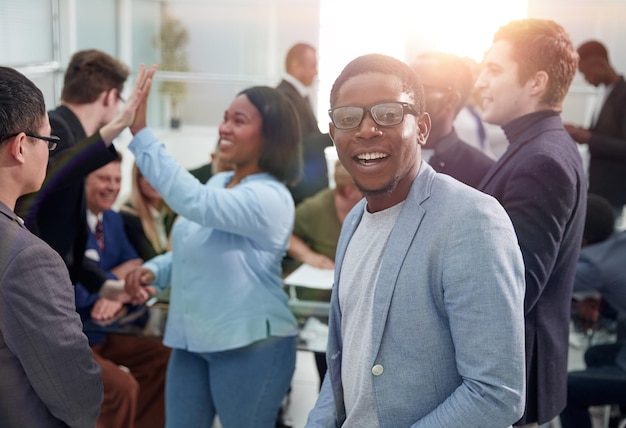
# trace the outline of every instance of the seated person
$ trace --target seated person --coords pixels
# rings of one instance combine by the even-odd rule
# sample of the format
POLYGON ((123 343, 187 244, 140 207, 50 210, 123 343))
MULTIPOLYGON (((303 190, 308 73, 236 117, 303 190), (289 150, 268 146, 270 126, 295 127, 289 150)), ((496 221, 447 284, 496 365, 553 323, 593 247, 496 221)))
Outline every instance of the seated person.
POLYGON ((592 293, 599 294, 604 302, 616 313, 626 313, 626 271, 623 267, 626 262, 626 231, 616 232, 614 228, 615 215, 608 200, 593 194, 588 194, 587 213, 582 245, 574 285, 574 296, 592 293))
POLYGON ((216 143, 215 149, 210 153, 211 161, 188 171, 201 182, 205 184, 211 177, 219 172, 232 170, 232 167, 219 161, 219 143, 216 143))
MULTIPOLYGON (((589 313, 588 307, 594 303, 593 299, 586 298, 589 292, 599 293, 603 301, 617 313, 618 320, 626 318, 626 272, 623 267, 626 263, 626 232, 614 232, 614 210, 610 203, 597 195, 589 194, 583 241, 576 274, 574 293, 580 299, 575 305, 580 313, 589 313)), ((592 428, 588 410, 589 406, 608 405, 626 406, 626 341, 619 335, 616 343, 591 346, 585 353, 586 370, 570 372, 568 376, 568 387, 567 406, 560 416, 562 428, 592 428)), ((593 321, 599 317, 597 310, 595 315, 588 316, 593 321)))
MULTIPOLYGON (((104 399, 98 421, 98 427, 164 427, 164 385, 166 368, 170 352, 158 338, 142 338, 124 335, 87 333, 94 354, 94 358, 101 367, 104 390, 104 399)), ((132 267, 141 266, 141 261, 125 236, 121 217, 111 209, 120 190, 121 176, 121 167, 119 158, 87 175, 85 186, 89 231, 85 257, 95 260, 110 278, 123 278, 132 267)), ((101 322, 114 318, 124 307, 122 302, 101 297, 96 293, 89 293, 79 282, 76 286, 76 306, 84 323, 90 320, 101 322)))
POLYGON ((334 189, 327 188, 320 191, 313 196, 302 201, 296 208, 296 216, 293 233, 291 237, 287 254, 295 260, 323 269, 334 269, 334 258, 341 226, 347 214, 362 197, 361 193, 357 188, 351 177, 339 161, 335 162, 334 178, 336 185, 334 189))
POLYGON ((170 249, 169 237, 176 215, 157 192, 143 176, 135 163, 132 170, 132 178, 131 193, 129 198, 120 209, 120 215, 123 220, 125 234, 133 247, 142 260, 148 260, 170 249))
MULTIPOLYGON (((296 261, 304 263, 323 269, 334 269, 335 254, 342 223, 349 212, 362 197, 352 178, 340 162, 336 160, 334 172, 335 188, 321 190, 313 196, 302 201, 296 208, 294 230, 289 243, 287 254, 296 261)), ((316 363, 321 382, 326 372, 325 353, 315 352, 316 363)), ((312 299, 330 301, 330 290, 314 290, 316 294, 312 299)))

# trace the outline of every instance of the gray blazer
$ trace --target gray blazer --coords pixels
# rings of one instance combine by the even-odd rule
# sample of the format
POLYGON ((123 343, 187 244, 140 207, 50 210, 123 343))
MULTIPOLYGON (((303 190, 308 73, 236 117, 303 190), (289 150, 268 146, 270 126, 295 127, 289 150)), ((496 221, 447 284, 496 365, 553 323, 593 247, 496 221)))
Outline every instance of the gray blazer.
MULTIPOLYGON (((378 422, 381 427, 409 427, 448 428, 456 426, 481 427, 507 427, 519 419, 524 409, 524 273, 522 257, 512 225, 506 213, 496 200, 434 170, 423 162, 389 238, 383 258, 375 293, 373 328, 371 332, 373 347, 370 366, 381 365, 384 370, 373 370, 373 384, 378 422)), ((345 418, 341 376, 342 347, 341 328, 342 316, 337 290, 346 248, 360 221, 366 202, 362 200, 345 219, 337 250, 334 288, 332 292, 327 359, 329 369, 317 402, 309 417, 307 427, 341 426, 345 418)))
POLYGON ((64 263, 60 256, 44 242, 35 236, 22 225, 15 214, 0 201, 0 427, 75 427, 86 428, 95 426, 103 396, 100 368, 95 362, 86 337, 82 331, 82 323, 75 309, 74 290, 64 263))

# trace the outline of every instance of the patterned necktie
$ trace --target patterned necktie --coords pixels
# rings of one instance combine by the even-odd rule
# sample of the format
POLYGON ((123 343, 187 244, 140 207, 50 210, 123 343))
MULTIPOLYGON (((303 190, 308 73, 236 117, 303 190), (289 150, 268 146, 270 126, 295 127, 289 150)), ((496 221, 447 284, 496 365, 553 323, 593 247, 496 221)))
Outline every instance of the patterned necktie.
POLYGON ((98 221, 95 230, 95 235, 98 247, 101 252, 103 251, 104 247, 104 240, 103 227, 102 220, 98 219, 98 221))

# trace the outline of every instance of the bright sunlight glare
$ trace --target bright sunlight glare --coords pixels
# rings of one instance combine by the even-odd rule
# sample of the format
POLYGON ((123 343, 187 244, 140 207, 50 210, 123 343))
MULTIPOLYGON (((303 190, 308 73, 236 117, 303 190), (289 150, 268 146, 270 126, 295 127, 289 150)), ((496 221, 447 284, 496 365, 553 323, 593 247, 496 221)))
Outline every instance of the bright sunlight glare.
POLYGON ((369 53, 383 53, 408 62, 419 53, 430 50, 443 51, 480 62, 491 43, 495 30, 512 20, 526 18, 528 11, 528 0, 439 0, 435 2, 414 0, 321 0, 321 19, 319 55, 318 111, 317 115, 322 131, 327 130, 327 118, 328 100, 332 83, 347 63, 358 56, 369 53))

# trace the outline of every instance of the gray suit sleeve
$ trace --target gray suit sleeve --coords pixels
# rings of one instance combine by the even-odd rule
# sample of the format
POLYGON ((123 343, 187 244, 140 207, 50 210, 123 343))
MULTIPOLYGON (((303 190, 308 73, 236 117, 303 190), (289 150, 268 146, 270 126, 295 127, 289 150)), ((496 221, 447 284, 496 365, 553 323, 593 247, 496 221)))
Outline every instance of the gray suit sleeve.
POLYGON ((95 362, 86 337, 82 331, 82 323, 75 309, 74 294, 65 265, 57 253, 46 245, 43 243, 29 246, 15 256, 8 268, 4 279, 5 285, 0 296, 0 310, 3 314, 2 330, 7 346, 20 362, 32 388, 53 415, 71 427, 82 427, 95 426, 103 396, 103 391, 99 367, 95 362))

